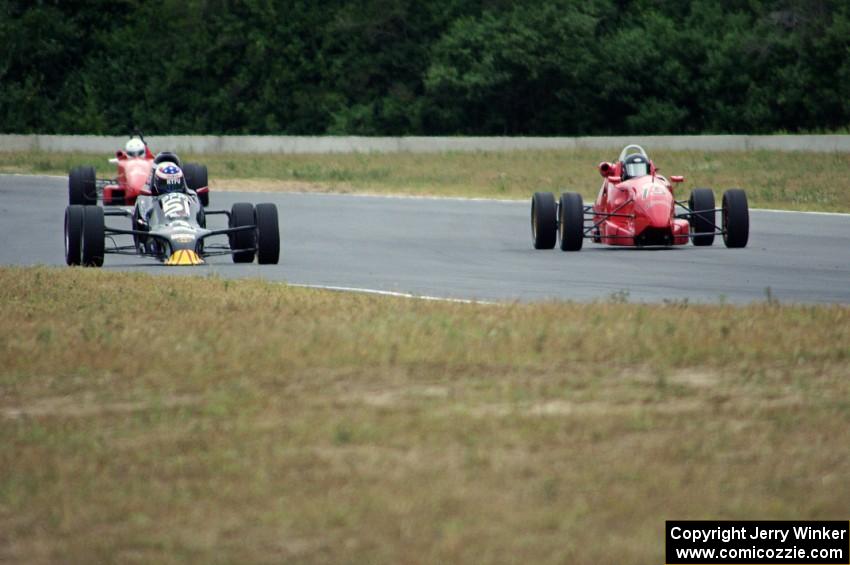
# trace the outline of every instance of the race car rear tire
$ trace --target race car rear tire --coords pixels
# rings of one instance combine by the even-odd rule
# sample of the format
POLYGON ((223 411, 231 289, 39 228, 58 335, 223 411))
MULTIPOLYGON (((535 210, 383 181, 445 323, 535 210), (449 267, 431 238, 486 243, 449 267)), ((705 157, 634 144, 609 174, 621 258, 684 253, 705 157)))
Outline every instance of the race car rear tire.
POLYGON ((744 190, 737 188, 732 188, 724 192, 722 199, 722 217, 723 239, 727 248, 742 248, 747 245, 749 232, 749 222, 748 203, 746 194, 744 190))
POLYGON ((271 203, 261 203, 256 205, 255 209, 257 229, 257 262, 260 264, 277 264, 279 261, 280 249, 280 240, 278 210, 275 204, 271 203))
POLYGON ((533 245, 535 249, 553 249, 555 245, 557 236, 557 216, 555 199, 553 194, 548 192, 536 192, 532 198, 531 213, 531 224, 533 245))
POLYGON ((75 205, 96 204, 97 197, 95 168, 91 166, 80 166, 71 170, 69 174, 69 205, 75 205))
POLYGON ((695 188, 691 193, 688 206, 692 212, 698 212, 691 215, 689 220, 691 233, 703 233, 712 232, 705 235, 694 236, 692 239, 695 246, 709 246, 713 244, 714 240, 716 228, 715 200, 713 191, 709 188, 695 188))
POLYGON ((64 224, 65 244, 65 252, 66 264, 70 266, 81 264, 83 226, 84 206, 78 205, 71 205, 66 207, 64 224))
MULTIPOLYGON (((200 188, 208 188, 208 171, 206 165, 191 163, 187 163, 183 169, 187 185, 191 190, 196 191, 200 188)), ((206 189, 203 193, 197 193, 202 206, 207 207, 209 204, 209 193, 206 189)))
POLYGON ((563 193, 560 198, 559 215, 559 225, 560 247, 561 251, 577 251, 582 248, 584 237, 584 207, 581 195, 577 193, 563 193))
MULTIPOLYGON (((231 249, 251 249, 231 254, 234 263, 250 263, 254 261, 256 242, 256 230, 243 230, 230 234, 230 243, 231 249)), ((229 223, 229 227, 239 227, 243 226, 256 225, 256 216, 254 206, 249 203, 236 203, 232 206, 229 223)))
POLYGON ((83 266, 102 267, 104 259, 105 239, 104 212, 102 208, 97 206, 83 206, 82 262, 83 266))

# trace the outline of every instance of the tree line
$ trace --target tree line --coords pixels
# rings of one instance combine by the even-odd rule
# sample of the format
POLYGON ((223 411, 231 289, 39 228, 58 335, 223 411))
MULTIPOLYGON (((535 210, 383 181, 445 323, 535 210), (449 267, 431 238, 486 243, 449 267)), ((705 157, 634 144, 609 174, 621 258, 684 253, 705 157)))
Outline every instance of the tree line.
POLYGON ((845 131, 850 122, 850 3, 845 0, 431 0, 107 0, 0 1, 0 132, 122 134, 135 127, 162 134, 554 135, 746 133, 845 131))

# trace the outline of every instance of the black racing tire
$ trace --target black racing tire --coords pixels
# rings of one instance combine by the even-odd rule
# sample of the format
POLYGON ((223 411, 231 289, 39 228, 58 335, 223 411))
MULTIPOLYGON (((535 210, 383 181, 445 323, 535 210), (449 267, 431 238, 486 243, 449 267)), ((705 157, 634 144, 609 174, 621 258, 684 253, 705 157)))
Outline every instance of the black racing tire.
POLYGON ((182 169, 186 183, 189 189, 195 190, 196 185, 195 183, 196 169, 196 165, 193 163, 186 163, 182 169))
MULTIPOLYGON (((229 234, 231 249, 249 249, 251 250, 233 253, 232 258, 234 263, 250 263, 254 261, 256 242, 256 229, 244 230, 229 234)), ((256 213, 253 205, 249 203, 236 203, 232 205, 229 223, 229 227, 239 227, 243 226, 256 225, 256 213)))
POLYGON ((536 192, 532 198, 531 213, 531 224, 533 245, 535 249, 553 249, 555 245, 557 236, 557 215, 555 198, 553 194, 548 192, 536 192))
POLYGON ((199 226, 205 229, 207 225, 206 220, 206 214, 203 208, 204 207, 201 207, 198 212, 197 216, 196 217, 196 222, 197 220, 199 226))
MULTIPOLYGON (((141 217, 139 213, 139 208, 135 206, 133 212, 130 229, 138 231, 148 231, 148 227, 140 221, 141 217)), ((137 253, 142 254, 146 252, 147 236, 134 234, 133 238, 137 253)))
POLYGON ((104 209, 97 206, 84 206, 83 213, 82 262, 83 266, 98 267, 102 267, 104 260, 105 240, 104 209))
MULTIPOLYGON (((201 188, 208 188, 208 171, 205 165, 193 163, 188 163, 184 166, 183 170, 187 185, 191 190, 196 191, 201 188)), ((197 195, 203 207, 209 206, 209 192, 207 190, 197 195)))
POLYGON ((84 206, 78 205, 71 205, 66 207, 64 224, 65 246, 65 256, 67 265, 72 266, 81 264, 82 249, 83 225, 84 206))
POLYGON ((278 211, 276 205, 272 203, 261 203, 256 205, 255 211, 257 228, 257 262, 260 264, 276 264, 279 262, 280 250, 280 240, 278 211))
POLYGON ((727 248, 742 248, 746 246, 748 242, 749 230, 749 222, 748 201, 745 191, 739 188, 733 188, 725 191, 722 198, 722 219, 723 239, 727 248))
POLYGON ((690 233, 702 233, 713 232, 706 235, 693 236, 692 241, 695 246, 709 246, 713 244, 715 235, 716 227, 715 200, 713 190, 709 188, 695 188, 691 193, 688 205, 692 212, 698 212, 689 216, 690 229, 690 233))
POLYGON ((560 247, 562 251, 576 251, 581 250, 584 238, 584 207, 581 195, 577 193, 563 193, 560 198, 559 213, 559 227, 560 247))
POLYGON ((96 175, 95 168, 91 166, 82 166, 73 168, 70 172, 68 188, 69 192, 69 205, 77 205, 96 204, 97 199, 96 180, 96 175))

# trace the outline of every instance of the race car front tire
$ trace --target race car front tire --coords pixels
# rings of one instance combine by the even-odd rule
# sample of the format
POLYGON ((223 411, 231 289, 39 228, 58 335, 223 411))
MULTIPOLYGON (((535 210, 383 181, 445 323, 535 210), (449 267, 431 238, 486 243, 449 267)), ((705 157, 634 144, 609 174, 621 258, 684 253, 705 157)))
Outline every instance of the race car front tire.
POLYGON ((104 261, 105 239, 104 212, 102 208, 97 206, 83 206, 82 263, 85 266, 96 267, 101 267, 104 261))
POLYGON ((533 245, 535 249, 553 249, 555 245, 557 236, 557 216, 555 199, 553 194, 548 192, 537 192, 533 195, 531 209, 531 225, 533 245))
POLYGON ((559 215, 559 225, 560 245, 561 251, 576 251, 581 250, 583 244, 584 234, 584 207, 581 195, 577 193, 563 193, 560 198, 559 215))
MULTIPOLYGON (((232 254, 233 263, 249 263, 253 262, 256 251, 256 230, 241 230, 230 234, 230 243, 231 249, 248 249, 245 251, 240 251, 232 254)), ((229 228, 256 225, 256 213, 253 205, 249 203, 236 203, 232 205, 229 223, 229 228)))
POLYGON ((70 266, 81 265, 83 226, 84 206, 78 205, 71 205, 66 207, 64 224, 65 244, 65 252, 66 264, 70 266))
MULTIPOLYGON (((135 207, 133 213, 130 229, 138 231, 147 231, 147 226, 141 220, 140 212, 138 207, 135 207)), ((142 254, 146 252, 147 237, 142 235, 134 234, 133 237, 135 247, 137 253, 142 254)))
POLYGON ((257 262, 260 264, 277 264, 279 261, 280 249, 280 240, 278 210, 275 204, 271 203, 262 203, 256 205, 255 211, 257 230, 257 262))
POLYGON ((96 186, 96 175, 94 167, 90 166, 80 166, 71 170, 69 174, 69 205, 75 205, 96 204, 97 197, 96 186))
POLYGON ((713 190, 709 188, 695 188, 691 193, 688 205, 692 213, 689 220, 691 233, 700 233, 708 235, 693 236, 692 241, 695 246, 709 246, 713 244, 714 240, 714 233, 716 230, 715 215, 715 202, 713 190))
POLYGON ((746 194, 743 189, 733 188, 724 192, 722 199, 722 217, 723 239, 727 248, 742 248, 746 246, 748 241, 749 227, 749 222, 748 203, 746 194))

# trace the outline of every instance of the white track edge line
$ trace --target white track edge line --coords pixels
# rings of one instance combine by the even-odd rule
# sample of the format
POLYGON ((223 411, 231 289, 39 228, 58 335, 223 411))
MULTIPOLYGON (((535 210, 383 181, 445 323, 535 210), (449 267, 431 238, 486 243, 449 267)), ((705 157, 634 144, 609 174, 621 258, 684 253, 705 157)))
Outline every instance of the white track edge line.
POLYGON ((367 294, 395 297, 419 300, 482 305, 499 305, 499 302, 485 301, 480 300, 420 295, 402 292, 367 288, 326 285, 299 283, 283 283, 288 286, 301 288, 305 288, 334 291, 339 292, 347 292, 367 294))
POLYGON ((54 175, 38 174, 16 173, 7 172, 5 173, 0 173, 0 176, 11 176, 22 177, 43 178, 64 179, 68 179, 67 175, 54 175))
MULTIPOLYGON (((390 194, 364 193, 346 193, 293 191, 286 194, 292 194, 312 196, 347 196, 365 198, 402 199, 417 200, 448 201, 491 202, 495 203, 516 204, 527 204, 529 199, 505 199, 478 197, 467 197, 445 196, 390 194)), ((773 209, 750 208, 751 211, 775 213, 804 214, 833 216, 844 217, 850 216, 850 213, 773 209)), ((230 192, 241 192, 239 191, 227 191, 230 192)))
POLYGON ((804 214, 817 215, 830 216, 845 217, 850 216, 850 213, 829 212, 815 211, 801 211, 789 210, 773 209, 769 209, 751 208, 752 211, 775 213, 781 213, 804 214))
MULTIPOLYGON (((361 193, 306 192, 303 191, 295 191, 291 192, 279 192, 279 194, 292 194, 312 196, 347 196, 365 198, 402 199, 416 200, 451 201, 487 202, 511 204, 527 204, 529 199, 505 199, 478 197, 467 197, 445 196, 391 194, 361 193)), ((850 216, 850 213, 772 209, 750 208, 751 211, 776 213, 805 214, 845 217, 850 216)), ((243 192, 241 191, 226 191, 229 192, 243 192)))
MULTIPOLYGON (((452 201, 486 202, 516 204, 524 204, 528 202, 528 199, 504 199, 480 197, 471 197, 449 196, 425 195, 395 194, 390 193, 386 194, 374 193, 316 192, 292 191, 278 192, 280 194, 291 194, 315 196, 346 196, 362 198, 375 198, 392 199, 415 200, 452 201)), ((228 192, 239 192, 237 191, 225 191, 228 192)))
MULTIPOLYGON (((480 197, 469 197, 397 194, 363 193, 328 192, 280 191, 221 190, 225 192, 262 193, 279 194, 287 194, 317 196, 346 196, 364 198, 404 199, 417 200, 488 202, 514 204, 526 204, 529 199, 504 199, 480 197)), ((771 209, 751 208, 751 211, 775 213, 805 214, 844 217, 850 216, 849 213, 771 209)), ((22 173, 0 173, 0 176, 18 176, 65 179, 65 176, 49 175, 34 175, 22 173)))

